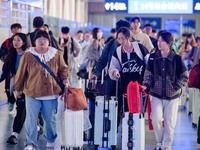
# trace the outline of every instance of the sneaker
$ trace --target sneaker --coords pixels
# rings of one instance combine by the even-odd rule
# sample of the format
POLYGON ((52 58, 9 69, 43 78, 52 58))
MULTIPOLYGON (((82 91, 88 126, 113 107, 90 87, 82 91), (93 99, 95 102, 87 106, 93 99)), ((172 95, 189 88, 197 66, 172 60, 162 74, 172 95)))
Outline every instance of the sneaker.
POLYGON ((12 135, 8 138, 7 143, 12 144, 17 144, 18 143, 17 138, 13 135, 12 135))
POLYGON ((12 111, 14 107, 14 104, 10 103, 9 104, 9 111, 12 111))
POLYGON ((55 142, 50 143, 52 142, 47 142, 46 148, 54 148, 55 144, 55 142))
POLYGON ((162 143, 157 143, 155 150, 162 150, 161 145, 162 147, 162 143))
POLYGON ((155 146, 157 147, 153 150, 161 150, 163 149, 159 146, 155 146))
POLYGON ((37 140, 39 140, 40 137, 43 133, 43 129, 42 128, 38 126, 39 127, 37 136, 37 140))
POLYGON ((23 149, 26 150, 37 150, 31 145, 25 145, 27 146, 23 149))

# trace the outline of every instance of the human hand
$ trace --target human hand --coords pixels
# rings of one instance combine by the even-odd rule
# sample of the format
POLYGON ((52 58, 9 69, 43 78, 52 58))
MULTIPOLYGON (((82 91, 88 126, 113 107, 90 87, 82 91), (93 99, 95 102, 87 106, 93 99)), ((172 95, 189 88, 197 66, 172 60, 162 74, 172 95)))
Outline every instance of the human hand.
POLYGON ((97 80, 98 79, 97 75, 93 74, 92 74, 90 79, 93 80, 97 80))
POLYGON ((114 77, 116 78, 120 78, 120 74, 118 70, 115 70, 113 73, 114 77))
POLYGON ((65 86, 66 87, 70 86, 69 85, 69 80, 67 79, 65 79, 64 78, 63 83, 65 86))
POLYGON ((146 86, 142 85, 141 84, 141 88, 144 90, 148 89, 147 88, 146 86))
POLYGON ((21 98, 22 92, 20 91, 14 91, 14 96, 17 98, 21 98))

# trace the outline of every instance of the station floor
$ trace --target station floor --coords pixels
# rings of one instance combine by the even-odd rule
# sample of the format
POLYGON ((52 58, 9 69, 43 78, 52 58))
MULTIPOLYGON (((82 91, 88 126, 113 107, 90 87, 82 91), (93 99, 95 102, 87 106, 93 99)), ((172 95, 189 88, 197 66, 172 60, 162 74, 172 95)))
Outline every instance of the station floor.
MULTIPOLYGON (((197 129, 192 127, 192 124, 191 119, 188 115, 187 108, 185 109, 180 109, 178 114, 178 118, 175 130, 174 139, 173 143, 172 150, 197 150, 196 145, 196 141, 197 137, 196 132, 197 134, 197 129)), ((12 128, 13 120, 15 116, 15 111, 14 109, 12 113, 9 113, 8 108, 8 104, 4 101, 0 101, 0 150, 23 150, 25 138, 24 129, 22 129, 22 131, 18 138, 18 144, 15 145, 11 145, 6 143, 7 139, 11 134, 12 132, 12 128)), ((154 150, 156 142, 155 139, 154 132, 149 130, 148 126, 146 121, 145 130, 145 150, 154 150)), ((46 142, 44 138, 40 137, 38 144, 37 150, 45 150, 46 148, 46 142)), ((60 144, 60 137, 61 131, 59 127, 60 126, 56 126, 58 127, 57 133, 58 131, 58 137, 56 141, 56 145, 54 149, 55 150, 59 150, 61 145, 60 144)), ((94 148, 85 144, 85 146, 84 144, 85 150, 93 150, 94 148)), ((59 124, 59 121, 56 122, 59 124)))

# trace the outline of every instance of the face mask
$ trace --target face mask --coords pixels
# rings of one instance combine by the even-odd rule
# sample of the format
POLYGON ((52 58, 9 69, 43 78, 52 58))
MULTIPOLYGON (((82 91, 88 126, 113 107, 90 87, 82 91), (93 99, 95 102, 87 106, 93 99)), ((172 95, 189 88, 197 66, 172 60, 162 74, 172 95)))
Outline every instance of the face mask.
POLYGON ((103 31, 102 33, 101 31, 97 33, 97 39, 101 39, 103 35, 103 31))

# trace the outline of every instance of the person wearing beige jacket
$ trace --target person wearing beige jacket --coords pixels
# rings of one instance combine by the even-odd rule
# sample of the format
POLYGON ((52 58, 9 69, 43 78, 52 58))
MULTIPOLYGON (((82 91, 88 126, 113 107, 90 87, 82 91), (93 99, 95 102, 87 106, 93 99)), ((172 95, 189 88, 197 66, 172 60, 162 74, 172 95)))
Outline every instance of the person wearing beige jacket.
POLYGON ((47 141, 46 147, 50 148, 54 147, 54 143, 57 136, 56 131, 56 121, 55 114, 56 116, 58 102, 57 99, 62 91, 60 87, 54 79, 48 72, 36 59, 34 56, 35 55, 39 57, 40 61, 44 62, 61 81, 65 84, 68 82, 69 73, 68 68, 64 61, 63 56, 61 52, 54 48, 49 46, 49 37, 47 31, 39 30, 36 34, 34 40, 37 47, 32 47, 25 53, 21 59, 18 71, 17 70, 14 87, 15 85, 16 94, 15 92, 16 97, 20 97, 22 92, 26 95, 26 117, 25 124, 26 142, 26 146, 24 150, 32 150, 36 149, 37 143, 37 125, 38 115, 40 111, 44 120, 44 135, 47 141))

